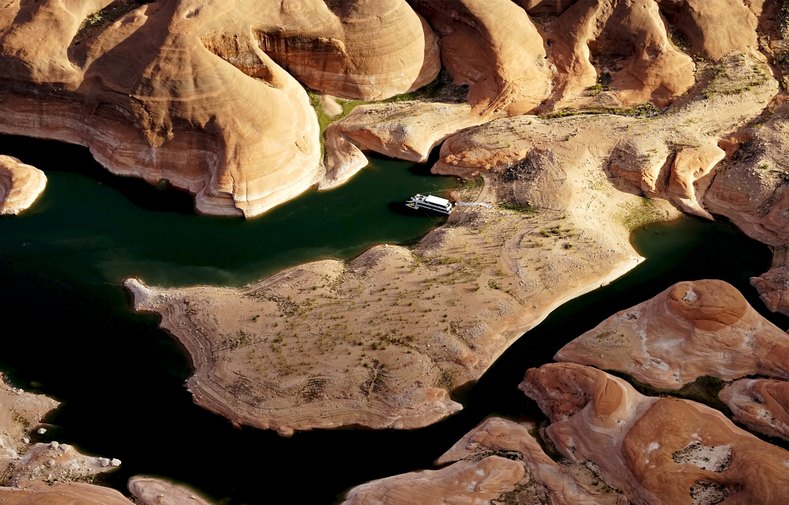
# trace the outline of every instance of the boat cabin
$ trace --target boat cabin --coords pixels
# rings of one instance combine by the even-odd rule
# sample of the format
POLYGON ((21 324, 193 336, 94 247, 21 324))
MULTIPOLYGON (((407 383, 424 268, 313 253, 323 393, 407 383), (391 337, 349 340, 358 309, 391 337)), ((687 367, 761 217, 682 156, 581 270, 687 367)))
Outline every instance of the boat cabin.
POLYGON ((417 194, 406 201, 405 205, 413 209, 423 209, 437 212, 445 214, 450 214, 453 207, 452 203, 446 199, 432 195, 427 195, 417 194))

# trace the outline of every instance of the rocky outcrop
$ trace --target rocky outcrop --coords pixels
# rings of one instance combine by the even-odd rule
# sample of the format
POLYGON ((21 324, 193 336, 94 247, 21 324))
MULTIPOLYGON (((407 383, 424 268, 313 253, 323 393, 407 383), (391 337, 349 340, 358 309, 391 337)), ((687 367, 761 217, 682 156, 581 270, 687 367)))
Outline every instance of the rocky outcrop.
POLYGON ((698 184, 725 153, 716 144, 719 138, 758 116, 777 91, 777 84, 769 75, 769 67, 761 62, 742 56, 729 58, 709 74, 710 82, 700 97, 676 106, 667 113, 650 118, 649 109, 619 109, 620 116, 572 116, 550 121, 528 116, 498 119, 482 126, 452 136, 442 145, 439 162, 433 168, 438 173, 464 176, 491 171, 496 172, 525 161, 530 153, 545 149, 564 152, 600 161, 619 188, 641 194, 668 199, 682 210, 709 217, 709 211, 702 203, 706 186, 698 184), (748 95, 746 100, 733 98, 748 95))
POLYGON ((20 458, 20 454, 26 451, 30 442, 29 435, 30 430, 38 424, 44 415, 58 406, 58 402, 45 396, 29 393, 9 385, 0 373, 0 475, 4 475, 9 465, 20 458))
POLYGON ((380 504, 385 505, 464 503, 515 503, 526 505, 549 503, 553 505, 615 505, 621 503, 621 494, 606 485, 590 470, 582 465, 563 462, 559 464, 546 455, 535 438, 529 432, 528 426, 499 418, 490 418, 467 434, 436 462, 442 469, 414 472, 369 482, 352 489, 348 494, 344 505, 380 504))
POLYGON ((673 35, 675 43, 681 46, 691 54, 717 60, 734 53, 757 53, 757 18, 765 1, 721 0, 658 0, 661 12, 676 31, 673 35))
POLYGON ((18 488, 36 487, 42 482, 49 483, 91 481, 96 475, 116 469, 121 464, 121 460, 82 455, 70 445, 54 441, 49 443, 39 443, 32 446, 19 458, 11 462, 4 475, 4 484, 18 488))
POLYGON ((209 505, 209 502, 190 489, 163 480, 150 477, 136 476, 130 479, 128 483, 129 490, 136 500, 141 505, 209 505))
POLYGON ((789 269, 786 250, 789 245, 789 180, 789 104, 779 101, 777 106, 768 110, 762 118, 731 141, 728 147, 732 154, 723 161, 710 182, 703 201, 706 208, 715 213, 726 216, 748 235, 774 248, 774 257, 772 269, 762 276, 752 279, 752 283, 759 291, 764 302, 773 310, 789 314, 789 269))
POLYGON ((574 3, 546 27, 546 43, 549 47, 548 56, 556 67, 555 82, 548 104, 559 107, 578 106, 592 103, 622 105, 626 106, 650 101, 664 105, 690 88, 694 83, 694 64, 690 57, 670 43, 666 25, 661 17, 658 3, 652 0, 621 0, 610 2, 599 2, 595 0, 580 0, 574 3))
POLYGON ((680 282, 651 299, 611 316, 596 327, 567 344, 556 354, 555 359, 594 366, 603 369, 625 372, 643 383, 662 389, 678 389, 702 376, 714 376, 728 381, 753 374, 789 379, 789 340, 784 332, 759 315, 733 286, 718 280, 701 280, 693 282, 680 282))
POLYGON ((548 95, 550 88, 550 72, 542 39, 533 23, 525 12, 510 0, 418 0, 413 2, 417 11, 423 14, 440 36, 441 56, 444 65, 453 77, 456 83, 469 85, 468 101, 477 111, 489 113, 521 114, 533 109, 548 95))
POLYGON ((773 259, 771 268, 766 272, 759 276, 751 278, 751 283, 757 290, 760 294, 761 299, 771 311, 779 312, 789 315, 789 246, 782 246, 773 248, 773 259))
POLYGON ((754 431, 774 437, 779 437, 789 441, 789 382, 776 380, 762 379, 742 379, 724 387, 719 394, 720 398, 726 403, 735 419, 754 431))
POLYGON ((30 207, 45 189, 47 179, 43 172, 32 166, 23 163, 18 159, 8 156, 0 155, 0 214, 17 214, 30 207))
POLYGON ((39 505, 43 504, 50 505, 135 505, 118 492, 112 489, 83 483, 68 483, 23 490, 4 487, 0 487, 0 502, 4 505, 39 505))
POLYGON ((6 70, 0 82, 0 131, 58 139, 88 146, 97 160, 116 174, 140 176, 155 184, 162 180, 196 194, 197 209, 205 213, 255 215, 302 192, 317 181, 320 152, 317 119, 301 86, 259 49, 250 29, 265 12, 239 1, 231 7, 188 0, 147 3, 98 1, 71 3, 50 0, 42 3, 10 3, 2 8, 0 63, 6 70))
POLYGON ((366 98, 379 98, 416 88, 433 79, 440 68, 433 34, 404 1, 346 3, 334 13, 322 2, 286 2, 283 6, 239 0, 230 5, 209 5, 193 0, 159 2, 95 1, 72 5, 52 0, 33 4, 11 2, 0 10, 0 63, 6 71, 0 80, 0 131, 59 139, 88 146, 97 160, 117 174, 139 176, 155 184, 163 180, 196 194, 197 209, 204 213, 257 215, 316 184, 321 175, 319 134, 316 116, 301 85, 266 53, 266 49, 319 89, 366 98))
POLYGON ((262 50, 304 85, 314 90, 341 97, 368 100, 377 100, 414 90, 433 80, 439 72, 441 65, 436 37, 427 23, 416 14, 405 0, 354 0, 342 2, 327 2, 313 0, 304 2, 284 2, 281 11, 258 30, 262 50))
POLYGON ((451 135, 462 129, 484 123, 487 119, 473 112, 470 106, 464 103, 419 102, 398 102, 394 103, 357 106, 353 112, 341 120, 331 124, 326 131, 326 150, 325 161, 326 175, 319 185, 320 189, 327 189, 343 183, 369 162, 362 151, 377 152, 389 157, 424 163, 434 148, 451 135))
POLYGON ((596 469, 608 484, 621 490, 631 503, 710 504, 722 502, 739 503, 782 504, 787 498, 785 487, 777 484, 784 481, 789 452, 761 440, 738 428, 718 411, 691 401, 665 397, 655 398, 642 396, 623 380, 586 366, 568 363, 556 363, 529 370, 520 388, 536 401, 552 423, 544 431, 562 455, 576 462, 584 462, 596 469))

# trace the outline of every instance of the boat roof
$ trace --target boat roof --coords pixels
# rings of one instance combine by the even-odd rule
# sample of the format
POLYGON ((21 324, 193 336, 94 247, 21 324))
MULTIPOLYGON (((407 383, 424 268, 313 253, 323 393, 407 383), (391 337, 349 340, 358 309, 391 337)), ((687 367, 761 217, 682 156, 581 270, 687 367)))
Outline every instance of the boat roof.
POLYGON ((448 200, 443 198, 431 195, 428 195, 425 199, 426 202, 444 206, 448 204, 449 202, 448 200))

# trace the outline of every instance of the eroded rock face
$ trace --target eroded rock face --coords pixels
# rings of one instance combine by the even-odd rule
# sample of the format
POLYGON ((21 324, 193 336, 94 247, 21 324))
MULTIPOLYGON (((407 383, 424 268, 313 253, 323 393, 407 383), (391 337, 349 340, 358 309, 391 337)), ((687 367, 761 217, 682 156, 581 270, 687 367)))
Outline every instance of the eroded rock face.
POLYGON ((758 291, 762 300, 770 310, 789 315, 789 246, 785 247, 777 247, 773 249, 773 259, 771 268, 766 272, 759 276, 751 278, 751 283, 758 291))
POLYGON ((702 376, 713 376, 726 380, 730 380, 753 374, 784 378, 789 378, 789 340, 784 332, 759 315, 733 286, 719 280, 702 280, 691 282, 680 282, 651 299, 611 316, 596 327, 568 343, 556 355, 554 359, 594 366, 598 368, 625 372, 641 382, 663 389, 678 389, 702 376))
POLYGON ((786 161, 789 157, 789 103, 784 103, 771 110, 754 126, 742 132, 740 144, 733 148, 733 154, 722 163, 704 196, 704 204, 710 211, 726 216, 747 234, 757 240, 775 247, 786 247, 789 243, 789 165, 786 161))
POLYGON ((437 39, 426 22, 419 17, 404 0, 354 0, 339 2, 326 2, 315 0, 306 2, 284 1, 278 19, 273 20, 260 30, 261 49, 308 88, 341 97, 369 100, 376 100, 416 89, 433 80, 441 68, 437 39))
POLYGON ((94 156, 114 173, 140 176, 153 183, 163 180, 196 194, 197 210, 207 213, 256 215, 301 193, 321 178, 319 131, 316 117, 302 86, 264 51, 268 49, 308 83, 331 92, 366 98, 380 98, 415 88, 433 79, 440 68, 433 34, 404 1, 374 2, 346 2, 335 14, 321 1, 276 4, 239 0, 231 5, 179 0, 149 3, 100 1, 69 3, 51 0, 39 4, 11 2, 0 9, 0 63, 6 70, 0 80, 0 131, 58 139, 89 146, 94 156), (310 43, 300 49, 276 40, 279 36, 310 43))
MULTIPOLYGON (((704 187, 698 187, 697 180, 702 179, 726 153, 715 145, 720 138, 748 120, 756 118, 777 92, 777 84, 769 75, 769 67, 755 59, 740 56, 728 59, 710 73, 709 92, 702 98, 690 101, 671 109, 671 113, 645 119, 616 116, 569 116, 553 122, 529 116, 498 119, 476 128, 451 136, 442 146, 439 161, 434 168, 437 173, 467 176, 477 173, 503 170, 526 159, 530 152, 550 145, 552 149, 575 151, 576 155, 600 159, 611 177, 620 189, 667 199, 685 211, 708 216, 708 211, 702 204, 704 187), (746 82, 750 83, 748 100, 736 99, 746 82)), ((745 194, 739 193, 741 199, 746 199, 745 194)))
POLYGON ((468 101, 479 111, 493 114, 501 112, 512 114, 524 113, 534 108, 548 95, 550 86, 550 71, 546 61, 542 38, 524 10, 509 0, 418 0, 413 3, 418 12, 422 13, 441 37, 440 42, 443 63, 452 75, 456 83, 469 85, 468 101))
POLYGON ((57 484, 36 489, 28 489, 24 490, 0 487, 0 503, 6 505, 135 505, 113 489, 82 483, 69 483, 67 484, 57 484))
POLYGON ((129 490, 140 505, 209 505, 209 502, 190 489, 163 480, 150 477, 136 476, 129 479, 128 486, 129 490))
POLYGON ((30 207, 45 189, 47 179, 44 173, 33 166, 25 164, 13 157, 0 155, 0 214, 17 214, 30 207))
POLYGON ((39 423, 44 415, 58 406, 58 402, 42 395, 32 394, 8 385, 0 373, 0 475, 4 475, 9 465, 20 458, 20 454, 24 453, 28 448, 29 440, 28 436, 31 429, 39 423))
POLYGON ((661 17, 658 3, 652 0, 623 0, 611 2, 599 2, 595 0, 580 0, 574 3, 546 28, 546 43, 550 46, 549 57, 557 69, 553 91, 549 103, 564 107, 596 102, 603 103, 607 101, 622 105, 631 105, 651 100, 664 105, 691 87, 694 82, 694 65, 692 59, 670 43, 666 26, 661 17), (598 94, 589 99, 588 89, 598 94))
POLYGON ((331 188, 344 182, 369 163, 363 151, 374 151, 394 158, 425 163, 432 149, 452 134, 462 129, 484 123, 487 119, 474 112, 467 103, 451 103, 399 102, 388 104, 359 105, 348 116, 330 125, 326 133, 326 152, 325 161, 326 175, 319 185, 321 189, 331 188))
POLYGON ((559 464, 546 455, 535 438, 528 432, 529 426, 498 418, 490 418, 467 434, 436 462, 444 468, 405 474, 369 482, 350 490, 344 505, 382 504, 388 505, 463 503, 517 503, 523 505, 534 505, 548 503, 555 505, 618 505, 623 498, 617 491, 607 486, 587 468, 581 465, 564 462, 559 464))
POLYGON ((776 380, 762 379, 742 379, 724 387, 719 394, 721 398, 731 410, 735 419, 755 431, 771 436, 789 440, 789 382, 776 380))
POLYGON ((756 125, 743 131, 729 146, 732 154, 720 164, 704 196, 704 206, 712 212, 726 216, 748 235, 774 248, 774 258, 771 270, 764 275, 752 279, 752 284, 758 289, 763 300, 771 310, 789 314, 789 267, 787 263, 787 248, 789 244, 789 166, 789 103, 780 100, 776 106, 770 109, 756 125))
POLYGON ((684 46, 691 54, 698 55, 717 60, 733 53, 756 52, 758 47, 756 30, 758 22, 757 17, 760 13, 764 0, 755 1, 731 0, 658 0, 662 13, 677 30, 675 42, 684 46), (759 12, 753 12, 757 8, 759 12))
POLYGON ((205 213, 255 215, 296 195, 317 181, 320 151, 317 120, 302 87, 260 50, 250 28, 267 16, 252 2, 239 1, 231 7, 189 0, 146 3, 127 2, 127 8, 105 1, 66 3, 51 0, 39 3, 10 2, 2 8, 0 63, 6 70, 0 83, 0 131, 58 139, 89 146, 95 158, 114 173, 140 176, 153 183, 163 180, 196 194, 197 209, 205 213))
POLYGON ((28 488, 40 486, 42 482, 49 484, 70 482, 91 481, 98 474, 114 470, 121 464, 120 460, 101 457, 87 456, 80 453, 68 444, 61 444, 54 441, 50 443, 37 443, 30 447, 21 457, 11 462, 4 475, 4 484, 18 488, 28 488))
POLYGON ((713 504, 725 500, 732 503, 782 504, 787 498, 785 487, 775 484, 784 481, 789 452, 760 440, 738 428, 718 411, 690 401, 671 398, 653 398, 642 396, 623 380, 586 366, 569 363, 556 363, 529 370, 520 388, 536 401, 552 422, 544 431, 561 453, 575 462, 588 462, 596 468, 607 483, 622 490, 629 501, 636 503, 713 504))

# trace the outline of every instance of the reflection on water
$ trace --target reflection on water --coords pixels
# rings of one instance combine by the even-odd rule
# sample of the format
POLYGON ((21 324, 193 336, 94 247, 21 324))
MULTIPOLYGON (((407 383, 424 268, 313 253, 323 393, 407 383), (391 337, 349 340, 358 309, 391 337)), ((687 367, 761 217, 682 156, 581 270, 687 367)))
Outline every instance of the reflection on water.
MULTIPOLYGON (((92 162, 84 149, 46 142, 0 136, 0 151, 46 170, 50 182, 42 199, 26 215, 0 219, 0 302, 4 322, 23 329, 15 333, 3 330, 0 365, 21 388, 36 388, 64 403, 50 418, 46 439, 72 443, 89 453, 122 459, 122 467, 104 480, 121 490, 129 476, 145 472, 188 483, 225 505, 289 502, 331 504, 349 487, 371 479, 427 467, 466 432, 494 412, 515 418, 540 415, 536 407, 516 390, 525 369, 548 361, 559 347, 610 314, 647 298, 679 280, 715 277, 730 281, 755 304, 759 303, 747 277, 763 272, 770 265, 768 248, 746 238, 726 222, 713 224, 689 218, 644 229, 634 237, 635 245, 648 260, 617 282, 566 304, 512 346, 480 381, 457 395, 467 408, 436 426, 410 431, 348 429, 299 433, 288 439, 266 431, 233 427, 227 421, 193 405, 182 384, 189 372, 188 360, 173 340, 157 329, 155 317, 130 313, 128 296, 120 286, 121 279, 134 274, 153 284, 178 285, 200 283, 243 284, 293 264, 324 257, 350 258, 375 243, 412 241, 440 222, 440 218, 399 214, 397 203, 416 192, 441 192, 452 180, 427 176, 422 168, 380 159, 344 187, 327 193, 312 192, 251 221, 193 215, 191 197, 180 192, 158 190, 140 181, 109 176, 92 162)), ((773 317, 785 329, 786 320, 773 317)))

